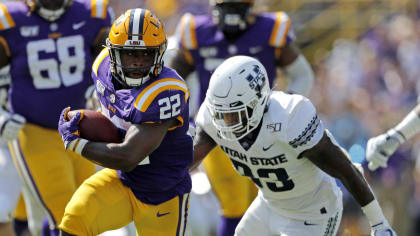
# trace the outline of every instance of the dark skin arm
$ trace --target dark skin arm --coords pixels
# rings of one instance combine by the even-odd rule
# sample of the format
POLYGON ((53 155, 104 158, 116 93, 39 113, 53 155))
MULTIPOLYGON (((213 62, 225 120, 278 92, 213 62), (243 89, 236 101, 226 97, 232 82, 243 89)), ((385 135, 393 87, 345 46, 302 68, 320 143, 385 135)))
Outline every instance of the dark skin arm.
POLYGON ((124 142, 119 144, 115 143, 109 143, 91 142, 87 143, 82 152, 82 156, 91 161, 97 164, 108 168, 126 171, 131 171, 152 152, 159 147, 169 128, 175 126, 178 121, 176 120, 170 120, 162 123, 146 124, 132 125, 128 130, 124 142))
POLYGON ((199 166, 202 161, 213 148, 215 148, 217 144, 214 141, 203 129, 198 126, 197 125, 196 131, 196 135, 194 139, 194 153, 193 162, 190 166, 190 171, 192 171, 197 167, 199 166))
POLYGON ((374 200, 374 196, 362 174, 357 169, 351 162, 343 151, 337 145, 333 144, 330 138, 324 133, 323 137, 319 143, 312 148, 300 154, 307 158, 323 171, 332 176, 340 180, 346 188, 361 206, 364 206, 374 200))
POLYGON ((106 45, 106 40, 108 36, 109 32, 109 28, 107 27, 103 28, 102 28, 95 39, 93 44, 91 48, 92 52, 92 58, 96 58, 99 53, 101 52, 104 47, 105 43, 106 45))
POLYGON ((179 49, 174 57, 169 64, 169 67, 175 69, 179 75, 183 78, 187 78, 195 69, 195 66, 189 63, 186 57, 186 53, 188 53, 183 49, 179 49))
POLYGON ((279 68, 285 67, 293 63, 298 57, 301 53, 299 49, 295 43, 293 42, 292 42, 281 48, 276 49, 275 65, 276 64, 279 68))

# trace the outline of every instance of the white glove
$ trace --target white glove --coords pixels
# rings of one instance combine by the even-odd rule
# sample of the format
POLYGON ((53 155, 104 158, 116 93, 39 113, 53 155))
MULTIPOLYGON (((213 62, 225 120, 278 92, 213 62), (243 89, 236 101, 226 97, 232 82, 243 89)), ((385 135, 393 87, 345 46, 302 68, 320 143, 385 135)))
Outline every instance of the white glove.
POLYGON ((4 110, 0 110, 0 136, 6 140, 8 141, 13 140, 18 138, 18 134, 19 132, 23 127, 26 121, 26 119, 22 116, 18 114, 14 114, 12 115, 8 112, 4 110))
POLYGON ((196 129, 194 125, 190 124, 189 123, 189 128, 188 132, 191 136, 193 140, 194 140, 196 133, 196 129))
POLYGON ((397 236, 396 232, 391 228, 387 222, 383 222, 383 223, 378 224, 372 227, 372 229, 371 236, 397 236))
POLYGON ((371 171, 375 171, 378 167, 387 168, 387 163, 389 156, 393 154, 398 148, 402 143, 404 139, 399 133, 394 131, 395 130, 391 130, 386 133, 372 138, 368 140, 367 144, 366 153, 366 158, 369 163, 368 166, 371 171))

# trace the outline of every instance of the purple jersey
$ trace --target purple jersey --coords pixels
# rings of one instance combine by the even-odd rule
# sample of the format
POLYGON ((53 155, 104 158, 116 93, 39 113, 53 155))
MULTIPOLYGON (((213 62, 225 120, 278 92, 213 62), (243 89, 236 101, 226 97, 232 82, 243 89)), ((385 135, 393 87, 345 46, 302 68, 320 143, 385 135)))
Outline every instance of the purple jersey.
POLYGON ((279 53, 279 49, 293 40, 294 36, 290 29, 290 20, 286 13, 282 12, 259 14, 257 15, 253 24, 235 41, 229 41, 225 38, 223 33, 213 21, 211 15, 204 15, 194 16, 190 14, 185 14, 182 18, 177 28, 176 36, 179 46, 189 52, 187 58, 194 65, 199 77, 200 83, 200 104, 204 101, 210 78, 213 71, 227 58, 237 55, 244 55, 253 57, 259 60, 266 68, 271 86, 276 77, 275 53, 279 53))
POLYGON ((115 125, 121 129, 127 130, 131 124, 152 123, 158 123, 177 118, 179 124, 169 129, 159 147, 155 150, 133 170, 129 172, 117 171, 124 185, 128 186, 140 201, 151 204, 158 204, 166 201, 178 195, 190 192, 191 188, 191 180, 188 167, 192 163, 193 147, 192 138, 188 133, 189 122, 188 118, 189 114, 188 106, 189 92, 185 81, 172 69, 164 67, 159 76, 150 80, 145 84, 137 88, 115 90, 112 80, 112 74, 110 70, 110 61, 108 49, 104 49, 99 55, 93 65, 92 77, 96 86, 96 91, 102 107, 102 113, 111 119, 115 125))
POLYGON ((0 5, 0 40, 8 50, 11 66, 10 71, 12 79, 9 94, 12 112, 18 113, 24 116, 28 122, 48 128, 56 129, 59 115, 64 107, 70 106, 74 109, 84 108, 85 102, 85 90, 91 84, 90 75, 90 70, 93 59, 91 53, 91 47, 100 31, 105 27, 110 27, 112 22, 112 16, 105 0, 74 0, 72 4, 60 18, 53 22, 49 22, 29 10, 25 2, 8 2, 0 5))

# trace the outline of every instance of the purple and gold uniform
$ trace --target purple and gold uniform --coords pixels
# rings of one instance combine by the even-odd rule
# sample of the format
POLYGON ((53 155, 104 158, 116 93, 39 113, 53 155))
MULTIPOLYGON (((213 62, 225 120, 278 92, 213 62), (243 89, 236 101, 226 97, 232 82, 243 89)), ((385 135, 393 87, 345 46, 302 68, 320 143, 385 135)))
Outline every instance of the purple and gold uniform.
POLYGON ((69 233, 77 235, 96 235, 106 231, 121 227, 133 221, 136 225, 138 235, 184 235, 188 208, 188 198, 191 187, 191 180, 188 167, 192 162, 193 149, 192 138, 188 133, 189 122, 188 120, 189 112, 188 108, 189 92, 184 80, 172 69, 164 67, 161 73, 141 86, 128 89, 115 89, 110 68, 110 59, 108 49, 104 49, 93 64, 92 76, 96 86, 96 92, 102 107, 102 113, 108 117, 120 129, 127 130, 131 124, 154 123, 164 122, 174 118, 178 120, 178 125, 170 128, 163 139, 160 145, 133 170, 128 172, 105 169, 99 172, 87 180, 77 191, 68 205, 60 228, 69 233), (109 217, 117 214, 119 217, 109 217))
MULTIPOLYGON (((281 52, 281 48, 294 40, 294 35, 290 28, 291 20, 285 12, 275 12, 256 15, 254 21, 239 38, 234 41, 230 41, 226 39, 223 33, 213 19, 211 15, 202 15, 194 16, 190 14, 185 14, 182 18, 176 32, 179 46, 186 52, 186 57, 189 63, 193 65, 198 74, 200 89, 200 104, 204 101, 210 78, 213 71, 227 58, 237 55, 245 55, 253 57, 259 60, 266 68, 271 88, 276 78, 276 69, 275 60, 281 52)), ((257 190, 254 184, 247 179, 242 177, 235 172, 228 158, 220 148, 216 147, 213 151, 208 154, 209 158, 205 158, 203 162, 207 173, 213 187, 214 191, 219 199, 222 210, 222 215, 229 218, 236 218, 242 216, 256 195, 257 190), (243 196, 251 196, 248 198, 243 196)))
POLYGON ((9 93, 11 112, 20 114, 26 118, 27 123, 19 135, 19 139, 9 143, 12 154, 15 158, 23 178, 30 188, 32 193, 43 205, 51 226, 55 227, 61 220, 66 205, 79 184, 94 173, 94 165, 70 152, 66 152, 61 141, 61 137, 57 131, 58 117, 64 107, 70 106, 75 109, 83 108, 85 104, 85 90, 91 84, 90 77, 90 69, 93 61, 91 49, 100 31, 110 26, 112 21, 110 11, 107 0, 74 0, 61 17, 51 23, 30 10, 25 2, 8 2, 0 5, 0 42, 10 58, 11 87, 9 93))

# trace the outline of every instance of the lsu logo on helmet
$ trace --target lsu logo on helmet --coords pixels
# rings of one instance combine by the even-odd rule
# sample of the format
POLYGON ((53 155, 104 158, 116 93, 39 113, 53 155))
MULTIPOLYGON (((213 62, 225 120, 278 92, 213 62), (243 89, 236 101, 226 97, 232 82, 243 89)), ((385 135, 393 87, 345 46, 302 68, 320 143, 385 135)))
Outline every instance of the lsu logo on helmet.
POLYGON ((150 11, 145 9, 138 8, 128 10, 115 21, 112 27, 107 40, 107 46, 110 52, 110 56, 112 64, 112 73, 122 83, 130 87, 135 87, 140 86, 148 81, 151 77, 155 77, 159 75, 163 67, 162 58, 167 46, 167 40, 161 21, 150 11), (128 75, 126 66, 122 65, 121 54, 124 50, 148 50, 154 54, 154 60, 150 68, 144 68, 141 70, 147 70, 141 78, 133 78, 128 75))

